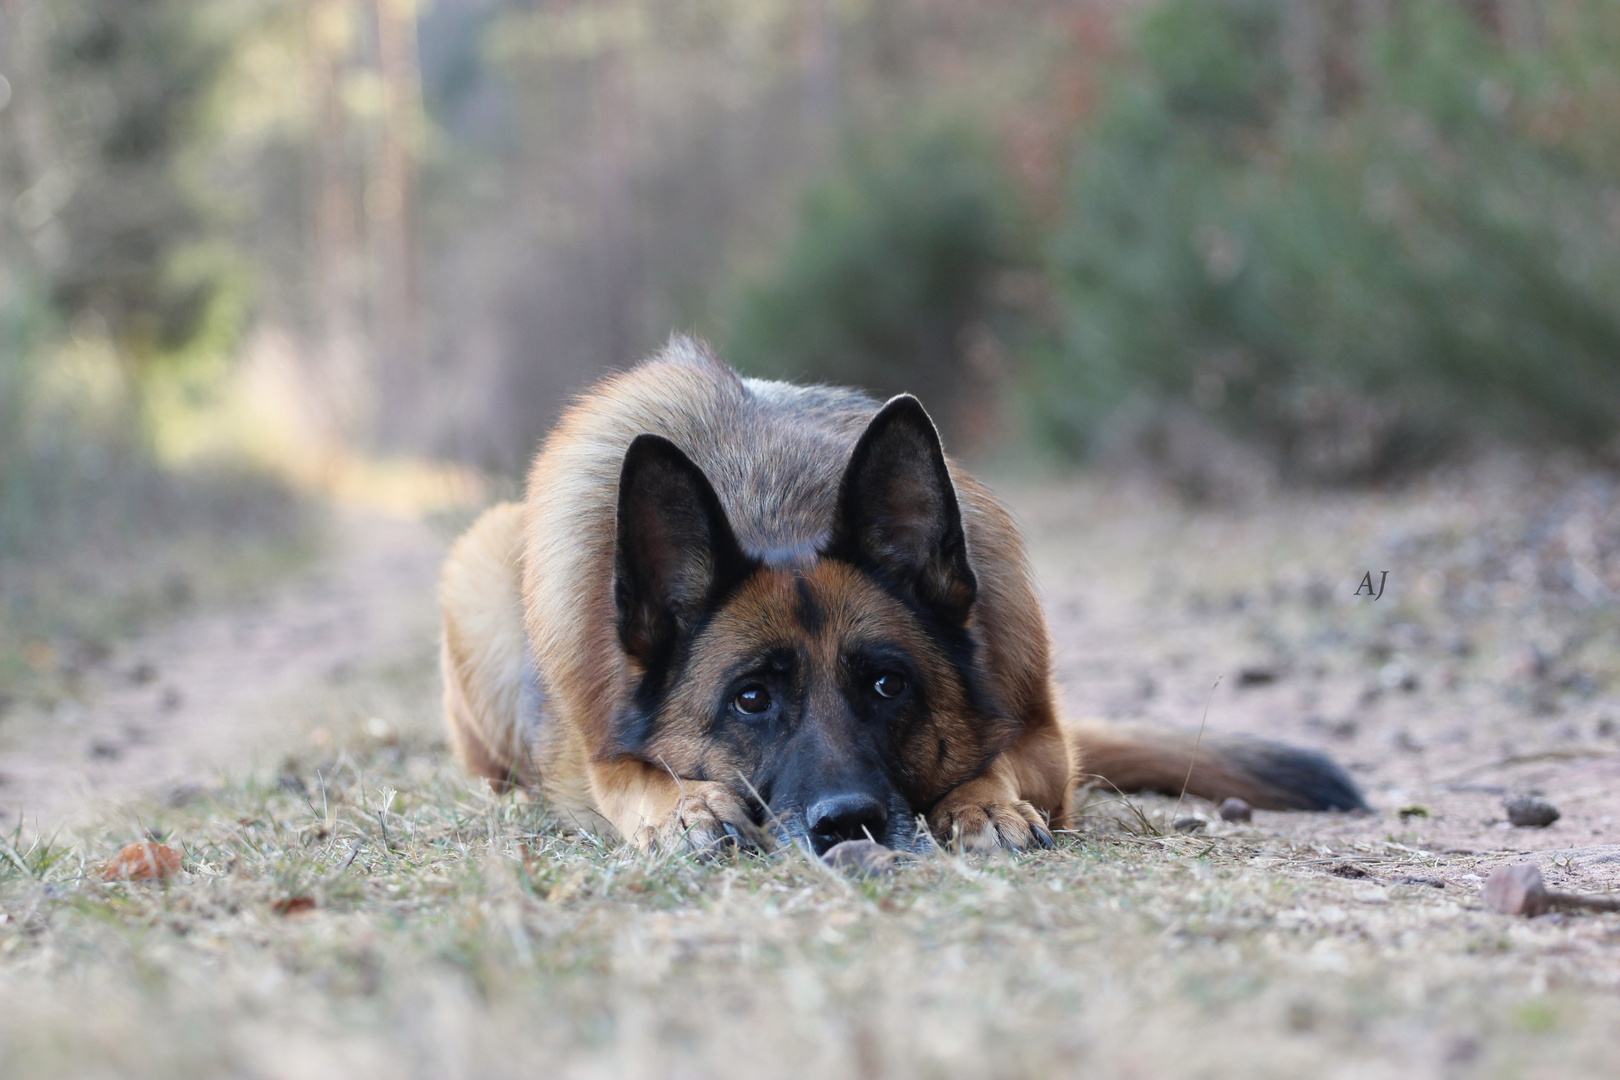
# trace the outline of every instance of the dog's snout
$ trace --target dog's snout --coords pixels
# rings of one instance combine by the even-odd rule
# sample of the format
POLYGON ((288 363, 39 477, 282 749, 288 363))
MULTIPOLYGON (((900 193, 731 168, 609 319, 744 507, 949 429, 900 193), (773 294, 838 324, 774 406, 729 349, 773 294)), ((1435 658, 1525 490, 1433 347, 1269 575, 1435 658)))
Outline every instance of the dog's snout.
POLYGON ((841 841, 868 838, 883 842, 888 818, 887 809, 881 801, 870 795, 862 793, 847 793, 822 798, 810 806, 806 813, 807 825, 815 851, 819 854, 841 841))

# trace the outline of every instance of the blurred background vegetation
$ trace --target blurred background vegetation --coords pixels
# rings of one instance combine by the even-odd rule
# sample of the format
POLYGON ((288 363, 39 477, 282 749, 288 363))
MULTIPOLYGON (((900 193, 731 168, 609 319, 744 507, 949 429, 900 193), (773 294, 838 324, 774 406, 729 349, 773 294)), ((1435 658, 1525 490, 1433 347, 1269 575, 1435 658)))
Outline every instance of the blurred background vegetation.
POLYGON ((132 622, 207 591, 205 566, 224 589, 310 550, 317 494, 372 492, 402 474, 435 478, 394 502, 464 496, 481 476, 515 476, 569 394, 682 330, 706 336, 749 372, 921 392, 959 452, 1072 462, 1123 454, 1155 463, 1194 498, 1234 491, 1217 463, 1269 483, 1372 483, 1503 440, 1613 459, 1620 408, 1620 5, 1603 0, 331 0, 0 0, 0 627, 0 685, 32 685, 132 622))

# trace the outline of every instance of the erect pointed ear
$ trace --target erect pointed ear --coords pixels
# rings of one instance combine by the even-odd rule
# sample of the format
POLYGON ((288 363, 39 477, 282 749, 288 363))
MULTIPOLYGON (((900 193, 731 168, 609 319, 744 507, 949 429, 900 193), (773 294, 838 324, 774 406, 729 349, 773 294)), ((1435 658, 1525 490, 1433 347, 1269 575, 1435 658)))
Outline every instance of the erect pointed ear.
POLYGON ((627 653, 649 668, 667 659, 681 635, 690 630, 717 595, 745 577, 752 564, 741 552, 715 491, 703 473, 670 440, 646 433, 634 439, 625 456, 619 485, 614 591, 620 641, 627 653))
POLYGON ((876 415, 857 443, 842 479, 839 509, 829 554, 875 572, 951 622, 965 623, 976 594, 976 580, 970 565, 959 506, 936 429, 918 400, 908 394, 892 398, 876 415))

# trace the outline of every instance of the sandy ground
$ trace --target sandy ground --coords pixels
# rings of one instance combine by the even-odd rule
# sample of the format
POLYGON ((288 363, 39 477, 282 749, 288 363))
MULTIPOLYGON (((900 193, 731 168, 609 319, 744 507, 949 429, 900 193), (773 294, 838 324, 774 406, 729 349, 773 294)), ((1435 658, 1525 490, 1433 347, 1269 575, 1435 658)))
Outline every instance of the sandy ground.
POLYGON ((1375 816, 1256 814, 1254 826, 1240 829, 1213 821, 1205 832, 1255 835, 1320 846, 1324 871, 1378 880, 1377 857, 1352 854, 1394 844, 1422 854, 1437 887, 1473 889, 1490 868, 1504 861, 1537 860, 1550 882, 1591 889, 1620 887, 1620 699, 1614 694, 1620 620, 1613 590, 1616 501, 1613 481, 1502 462, 1393 493, 1296 495, 1242 510, 1187 509, 1145 485, 1084 483, 1058 491, 1018 493, 1053 626, 1058 672, 1071 711, 1197 728, 1207 711, 1207 730, 1266 736, 1323 750, 1345 764, 1364 788, 1375 816), (1542 795, 1563 813, 1549 828, 1516 828, 1505 821, 1504 799, 1521 794, 1542 795), (1385 588, 1378 599, 1356 594, 1368 572, 1385 588))
MULTIPOLYGON (((1425 884, 1468 892, 1498 862, 1534 857, 1553 883, 1596 889, 1620 885, 1620 700, 1611 688, 1620 668, 1620 618, 1611 588, 1619 536, 1613 481, 1507 463, 1428 481, 1397 493, 1291 495, 1257 507, 1190 509, 1151 483, 1096 479, 1007 490, 1025 524, 1054 632, 1057 674, 1073 712, 1275 737, 1326 751, 1349 766, 1378 812, 1373 816, 1258 814, 1252 826, 1226 826, 1200 804, 1207 835, 1319 847, 1323 872, 1378 881, 1410 878, 1414 859, 1430 867, 1425 884), (1502 819, 1505 796, 1540 792, 1563 813, 1549 829, 1513 828, 1502 819), (1385 586, 1377 600, 1356 591, 1367 572, 1385 586)), ((307 728, 287 722, 286 703, 392 658, 423 655, 434 628, 433 582, 445 539, 423 523, 350 512, 340 515, 330 555, 264 601, 198 616, 121 646, 82 705, 8 719, 0 746, 0 822, 45 832, 94 804, 201 782, 307 736, 307 728)))
POLYGON ((48 833, 63 824, 128 798, 184 788, 278 751, 307 732, 307 726, 289 722, 285 706, 320 688, 339 687, 368 664, 402 655, 435 632, 434 582, 447 542, 425 523, 362 510, 337 513, 327 555, 260 600, 199 614, 123 644, 89 676, 85 700, 63 704, 50 713, 15 712, 0 729, 0 825, 11 827, 20 818, 26 832, 48 833))

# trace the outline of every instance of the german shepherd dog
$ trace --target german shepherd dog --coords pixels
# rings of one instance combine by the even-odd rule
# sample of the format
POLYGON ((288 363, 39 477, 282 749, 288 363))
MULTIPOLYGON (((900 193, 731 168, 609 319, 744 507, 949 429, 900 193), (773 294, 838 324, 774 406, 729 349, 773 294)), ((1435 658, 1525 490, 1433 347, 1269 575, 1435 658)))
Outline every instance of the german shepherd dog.
POLYGON ((922 404, 906 394, 881 403, 855 391, 742 378, 697 342, 674 338, 660 355, 595 387, 568 409, 534 461, 524 502, 491 508, 454 545, 442 575, 444 705, 452 746, 466 769, 495 783, 536 789, 578 826, 652 850, 803 844, 819 853, 842 840, 868 838, 897 849, 918 850, 938 840, 969 849, 1051 847, 1053 830, 1068 828, 1078 779, 1096 775, 1111 787, 1242 798, 1259 809, 1363 809, 1362 797, 1341 769, 1319 755, 1255 739, 1203 739, 1159 730, 1065 723, 1055 708, 1048 634, 1019 532, 1005 507, 947 456, 922 404))

